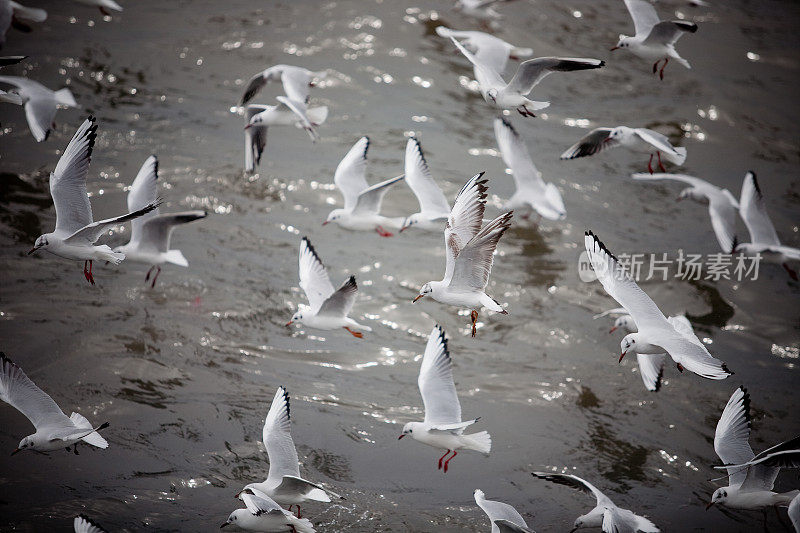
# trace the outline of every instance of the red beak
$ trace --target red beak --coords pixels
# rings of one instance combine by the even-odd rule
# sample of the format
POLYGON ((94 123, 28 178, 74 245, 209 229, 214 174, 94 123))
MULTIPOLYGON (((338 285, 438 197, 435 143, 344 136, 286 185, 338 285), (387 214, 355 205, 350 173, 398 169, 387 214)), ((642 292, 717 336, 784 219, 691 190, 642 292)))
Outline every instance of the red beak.
POLYGON ((412 303, 414 303, 423 297, 425 295, 420 295, 416 296, 413 300, 412 303))
POLYGON ((614 51, 620 48, 619 46, 615 46, 611 48, 610 51, 614 51))
POLYGON ((617 326, 613 327, 609 330, 609 334, 610 334, 617 330, 617 326))
POLYGON ((33 247, 35 248, 32 248, 29 252, 28 250, 27 255, 30 255, 34 253, 37 249, 37 248, 33 247))
POLYGON ((323 222, 322 225, 323 226, 327 225, 329 222, 329 220, 328 222, 327 220, 323 222))
POLYGON ((621 362, 626 354, 628 352, 622 352, 622 353, 618 361, 618 363, 622 363, 621 362))
POLYGON ((712 502, 709 502, 706 507, 706 510, 709 510, 712 506, 714 504, 713 500, 712 502))
POLYGON ((16 448, 10 455, 12 456, 21 451, 21 449, 20 448, 16 448))
MULTIPOLYGON (((285 326, 287 327, 292 325, 293 323, 293 321, 290 321, 286 323, 285 326)), ((237 496, 238 498, 238 495, 237 496)))
POLYGON ((398 438, 398 440, 402 439, 405 435, 406 434, 401 434, 398 438))

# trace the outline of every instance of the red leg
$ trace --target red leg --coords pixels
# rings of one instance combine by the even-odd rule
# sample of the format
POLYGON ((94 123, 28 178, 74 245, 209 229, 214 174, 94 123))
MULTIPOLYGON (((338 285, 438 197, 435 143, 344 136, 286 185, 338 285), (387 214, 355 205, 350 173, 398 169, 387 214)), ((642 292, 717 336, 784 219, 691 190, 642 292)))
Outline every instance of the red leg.
POLYGON ((666 57, 664 63, 659 72, 660 78, 662 81, 664 77, 664 70, 670 58, 666 57))
POLYGON ((476 335, 476 321, 478 316, 478 312, 476 310, 472 310, 471 313, 471 323, 472 327, 471 336, 474 338, 476 335))
POLYGON ((148 282, 152 272, 156 265, 153 265, 148 271, 145 278, 145 281, 148 282))
POLYGON ((152 289, 155 286, 157 278, 161 271, 161 267, 160 266, 156 266, 157 270, 152 282, 151 287, 152 289))
POLYGON ((661 60, 659 58, 653 65, 652 70, 653 74, 657 74, 656 73, 658 69, 658 64, 659 64, 661 60))
POLYGON ((299 504, 296 504, 297 508, 297 512, 296 514, 297 518, 301 518, 301 513, 299 504))
POLYGON ((445 456, 446 456, 452 451, 448 449, 439 459, 438 464, 438 469, 442 469, 442 462, 445 456))
POLYGON ((392 237, 393 235, 392 233, 386 230, 381 226, 376 226, 376 232, 382 237, 392 237))
POLYGON ((660 153, 660 151, 657 151, 658 161, 658 165, 660 169, 662 172, 666 172, 666 170, 661 160, 660 153))
POLYGON ((683 373, 684 371, 684 367, 679 363, 677 363, 677 367, 680 372, 683 373))
POLYGON ((95 285, 95 281, 92 273, 93 261, 89 259, 88 264, 89 264, 88 279, 92 285, 95 285))
POLYGON ((457 453, 454 449, 453 454, 453 455, 444 462, 444 467, 443 469, 445 474, 448 470, 448 466, 451 459, 452 460, 457 454, 457 453))
POLYGON ((355 337, 359 338, 363 338, 363 334, 360 332, 351 330, 349 327, 344 327, 344 329, 345 329, 355 337))
POLYGON ((83 271, 86 281, 89 282, 88 267, 88 261, 85 261, 84 263, 84 267, 83 271))
POLYGON ((650 157, 650 159, 648 163, 648 170, 650 174, 653 174, 654 172, 652 168, 652 164, 653 154, 651 154, 650 157))

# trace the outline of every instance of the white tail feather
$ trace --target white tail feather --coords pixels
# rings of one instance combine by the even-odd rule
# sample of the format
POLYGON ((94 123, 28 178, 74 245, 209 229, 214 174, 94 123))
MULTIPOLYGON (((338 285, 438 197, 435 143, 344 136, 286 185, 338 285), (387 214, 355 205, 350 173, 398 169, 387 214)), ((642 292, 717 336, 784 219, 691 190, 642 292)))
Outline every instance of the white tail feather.
MULTIPOLYGON (((104 449, 108 447, 108 443, 98 432, 93 432, 82 438, 83 441, 98 448, 104 449)), ((74 412, 70 415, 70 420, 72 421, 76 428, 85 429, 92 429, 93 427, 87 419, 78 413, 74 412)))
POLYGON ((179 266, 188 267, 189 263, 180 250, 169 250, 165 255, 165 261, 179 266))
POLYGON ((68 88, 64 88, 56 91, 55 90, 54 97, 57 103, 63 105, 74 108, 79 107, 73 96, 71 92, 68 88))
POLYGON ((322 502, 330 502, 331 500, 330 496, 322 489, 315 488, 305 494, 305 497, 311 500, 322 502))
POLYGON ((290 519, 291 524, 298 533, 316 533, 312 523, 307 519, 303 518, 301 519, 294 517, 294 519, 290 519))
POLYGON ((323 124, 326 120, 328 116, 328 106, 321 106, 319 107, 309 108, 306 113, 307 117, 312 124, 317 126, 323 124))
POLYGON ((486 431, 483 431, 478 433, 467 435, 463 435, 463 437, 467 442, 466 448, 474 450, 486 454, 490 453, 492 441, 490 434, 486 431))

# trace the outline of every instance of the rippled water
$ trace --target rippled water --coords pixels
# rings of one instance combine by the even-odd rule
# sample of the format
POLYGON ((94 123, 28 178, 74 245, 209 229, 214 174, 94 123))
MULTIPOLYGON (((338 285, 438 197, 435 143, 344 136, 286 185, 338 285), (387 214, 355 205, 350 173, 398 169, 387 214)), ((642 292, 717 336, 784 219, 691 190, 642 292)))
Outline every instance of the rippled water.
MULTIPOLYGON (((178 1, 135 0, 111 21, 73 2, 38 2, 51 16, 29 36, 12 31, 3 53, 32 56, 9 74, 25 74, 55 88, 68 82, 83 110, 59 110, 56 131, 46 143, 34 144, 20 108, 0 104, 0 280, 1 348, 66 410, 79 410, 95 422, 110 420, 108 451, 6 456, 32 428, 13 408, 0 405, 0 530, 68 530, 72 516, 83 510, 111 530, 213 531, 239 503, 232 497, 243 484, 263 478, 268 467, 259 443, 263 418, 278 384, 292 393, 293 432, 306 476, 347 495, 343 503, 303 509, 321 531, 488 531, 488 522, 472 500, 473 488, 516 506, 537 531, 564 531, 593 504, 586 496, 530 478, 529 470, 568 468, 594 482, 619 504, 647 515, 665 531, 750 531, 762 528, 762 514, 702 509, 713 491, 713 430, 722 407, 738 383, 750 387, 755 417, 752 444, 757 451, 797 434, 799 289, 778 266, 765 266, 758 281, 647 282, 643 288, 669 313, 687 312, 700 336, 737 374, 720 384, 668 369, 661 393, 646 393, 631 359, 617 366, 619 337, 606 335, 610 322, 590 319, 595 312, 615 306, 598 285, 581 283, 576 274, 584 229, 593 228, 614 252, 717 252, 705 207, 675 201, 679 186, 633 183, 626 176, 647 161, 625 151, 564 163, 557 156, 591 127, 625 123, 659 128, 690 151, 685 170, 738 193, 745 170, 756 169, 778 232, 786 244, 798 247, 798 24, 800 8, 794 1, 715 1, 707 9, 664 0, 659 11, 698 21, 700 30, 679 43, 693 70, 670 64, 663 83, 651 76, 647 62, 606 51, 633 28, 621 0, 518 1, 502 7, 509 23, 496 34, 539 55, 593 56, 610 60, 603 70, 547 78, 535 96, 554 104, 536 120, 511 116, 546 179, 560 186, 569 213, 565 222, 515 225, 502 240, 489 292, 508 305, 510 316, 482 316, 478 339, 468 338, 468 317, 433 302, 410 303, 422 282, 442 276, 442 237, 412 230, 392 239, 319 225, 341 198, 330 186, 334 167, 360 134, 371 136, 369 177, 373 181, 400 173, 406 134, 418 132, 435 177, 451 200, 468 176, 486 169, 492 196, 491 216, 513 187, 496 150, 489 107, 467 88, 471 72, 465 60, 433 30, 439 24, 470 30, 476 22, 448 10, 449 2, 351 1, 324 2, 178 1), (148 154, 158 154, 167 210, 205 208, 209 218, 176 231, 173 242, 191 262, 189 270, 166 266, 154 291, 144 286, 145 265, 95 267, 96 287, 86 285, 79 264, 25 253, 36 237, 55 224, 46 178, 78 124, 89 112, 97 115, 101 127, 88 182, 96 218, 117 214, 125 207, 125 189, 148 154), (312 92, 313 102, 332 108, 320 142, 311 146, 302 130, 273 130, 259 176, 242 177, 242 119, 231 112, 249 75, 278 62, 329 70, 328 79, 312 92), (448 333, 465 417, 477 416, 495 439, 491 456, 460 453, 445 476, 436 470, 437 450, 396 438, 403 423, 423 416, 416 380, 425 337, 437 320, 448 333), (344 333, 291 330, 283 326, 303 298, 295 272, 299 237, 311 238, 336 283, 356 273, 361 292, 355 309, 375 331, 360 341, 344 333)), ((386 212, 401 216, 417 209, 409 189, 399 186, 386 197, 386 212)), ((782 473, 778 488, 795 488, 798 476, 782 473)), ((281 89, 271 85, 255 101, 268 103, 281 89)), ((115 244, 128 238, 124 231, 106 239, 115 244)), ((780 527, 770 512, 769 528, 780 527)))

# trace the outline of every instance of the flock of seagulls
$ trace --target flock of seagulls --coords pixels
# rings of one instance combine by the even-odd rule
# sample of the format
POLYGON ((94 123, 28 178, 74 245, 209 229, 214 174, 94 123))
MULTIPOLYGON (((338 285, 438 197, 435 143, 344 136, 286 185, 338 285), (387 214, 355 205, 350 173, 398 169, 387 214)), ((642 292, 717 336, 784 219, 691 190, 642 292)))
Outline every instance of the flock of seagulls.
MULTIPOLYGON (((486 293, 498 242, 511 225, 514 215, 556 221, 566 218, 566 207, 557 186, 542 179, 524 141, 507 116, 512 110, 527 118, 551 103, 528 99, 535 86, 552 73, 604 68, 603 59, 542 57, 522 61, 508 83, 503 77, 508 61, 531 57, 534 52, 480 31, 461 31, 439 26, 436 34, 451 41, 471 64, 483 98, 493 110, 506 113, 493 119, 496 142, 517 188, 498 217, 484 219, 489 181, 481 171, 467 181, 451 205, 434 179, 418 138, 412 136, 406 143, 403 174, 370 185, 367 179, 369 137, 360 137, 336 167, 333 182, 342 194, 344 207, 331 210, 325 221, 349 230, 376 232, 384 238, 411 228, 443 233, 446 260, 443 279, 424 283, 413 303, 427 296, 445 305, 470 310, 472 338, 476 335, 479 308, 507 315, 506 307, 486 293), (420 210, 402 218, 381 215, 383 197, 398 183, 406 182, 418 200, 420 210)), ((154 288, 163 264, 189 266, 181 251, 169 247, 173 228, 206 217, 205 211, 160 213, 157 156, 147 158, 129 189, 126 214, 94 222, 86 182, 97 133, 96 120, 90 116, 79 126, 49 178, 56 215, 55 231, 39 236, 29 254, 41 250, 69 260, 84 261, 84 278, 94 286, 93 262, 131 260, 151 265, 145 279, 154 288), (110 228, 131 221, 131 241, 113 249, 97 242, 110 228)), ((768 214, 755 173, 746 173, 739 201, 730 191, 689 175, 667 173, 662 158, 676 167, 685 164, 686 148, 674 146, 666 136, 650 129, 619 126, 594 129, 563 153, 560 159, 576 159, 619 146, 650 155, 647 172, 631 176, 640 181, 672 180, 689 185, 678 196, 708 204, 709 215, 719 246, 725 253, 759 254, 782 265, 796 281, 797 277, 789 262, 800 260, 800 250, 782 245, 768 214), (748 227, 750 242, 739 242, 735 228, 737 212, 748 227), (653 158, 662 173, 653 173, 653 158)), ((589 230, 584 235, 584 248, 600 285, 621 307, 594 316, 616 316, 609 333, 622 330, 620 363, 628 353, 636 354, 644 387, 649 391, 659 391, 668 356, 680 372, 688 371, 710 380, 724 380, 733 373, 724 362, 711 354, 684 315, 666 316, 595 233, 589 230)), ((300 505, 309 502, 327 503, 344 498, 327 487, 301 477, 298 456, 291 434, 290 395, 284 387, 278 387, 267 414, 261 438, 270 463, 266 480, 247 484, 235 495, 245 506, 233 511, 221 527, 234 526, 251 531, 313 533, 314 524, 301 516, 300 505)), ((716 427, 714 446, 729 484, 714 491, 709 504, 747 510, 786 506, 795 529, 800 532, 800 491, 773 492, 780 469, 800 467, 800 436, 755 454, 750 447, 750 396, 744 387, 738 387, 728 401, 716 427)), ((493 440, 488 431, 465 432, 481 418, 463 420, 453 375, 453 363, 444 329, 434 324, 421 361, 418 384, 425 412, 423 421, 406 422, 400 435, 443 451, 436 468, 446 474, 461 449, 490 455, 493 440)), ((274 65, 251 77, 239 104, 245 119, 245 173, 255 173, 266 147, 268 127, 295 126, 306 131, 314 143, 330 112, 326 106, 309 107, 311 90, 327 73, 290 65, 274 65), (285 92, 269 105, 250 102, 270 82, 279 82, 285 92)), ((69 417, 4 354, 0 353, 0 398, 26 416, 36 428, 14 451, 48 452, 63 449, 78 454, 78 443, 106 449, 109 443, 98 433, 109 426, 108 421, 96 426, 74 411, 69 417)), ((301 238, 299 254, 299 284, 309 301, 287 323, 323 330, 345 330, 361 340, 372 329, 349 317, 359 293, 355 277, 350 275, 337 290, 331 282, 323 262, 307 237, 301 238)), ((670 58, 690 69, 674 48, 682 34, 697 32, 697 24, 680 20, 662 21, 647 0, 624 0, 635 25, 634 37, 622 36, 612 50, 623 49, 650 61, 661 79, 670 58)), ((605 532, 659 532, 651 521, 619 506, 588 481, 574 475, 555 472, 532 472, 532 477, 576 489, 596 498, 595 508, 575 520, 573 529, 600 528, 605 532)), ((0 94, 0 101, 23 106, 30 130, 38 143, 48 138, 58 106, 79 107, 69 89, 51 90, 28 78, 0 75, 0 81, 14 88, 0 94)), ((488 515, 492 532, 533 532, 517 510, 506 503, 487 499, 483 491, 474 490, 475 503, 488 515)), ((22 21, 44 22, 47 13, 9 0, 0 0, 0 41, 9 26, 27 28, 22 21)), ((458 0, 454 8, 483 21, 499 20, 501 0, 458 0)), ((105 530, 82 514, 74 519, 74 531, 90 533, 105 530)), ((112 0, 79 0, 104 12, 123 9, 112 0)), ((0 66, 15 64, 25 57, 0 58, 0 66)))

